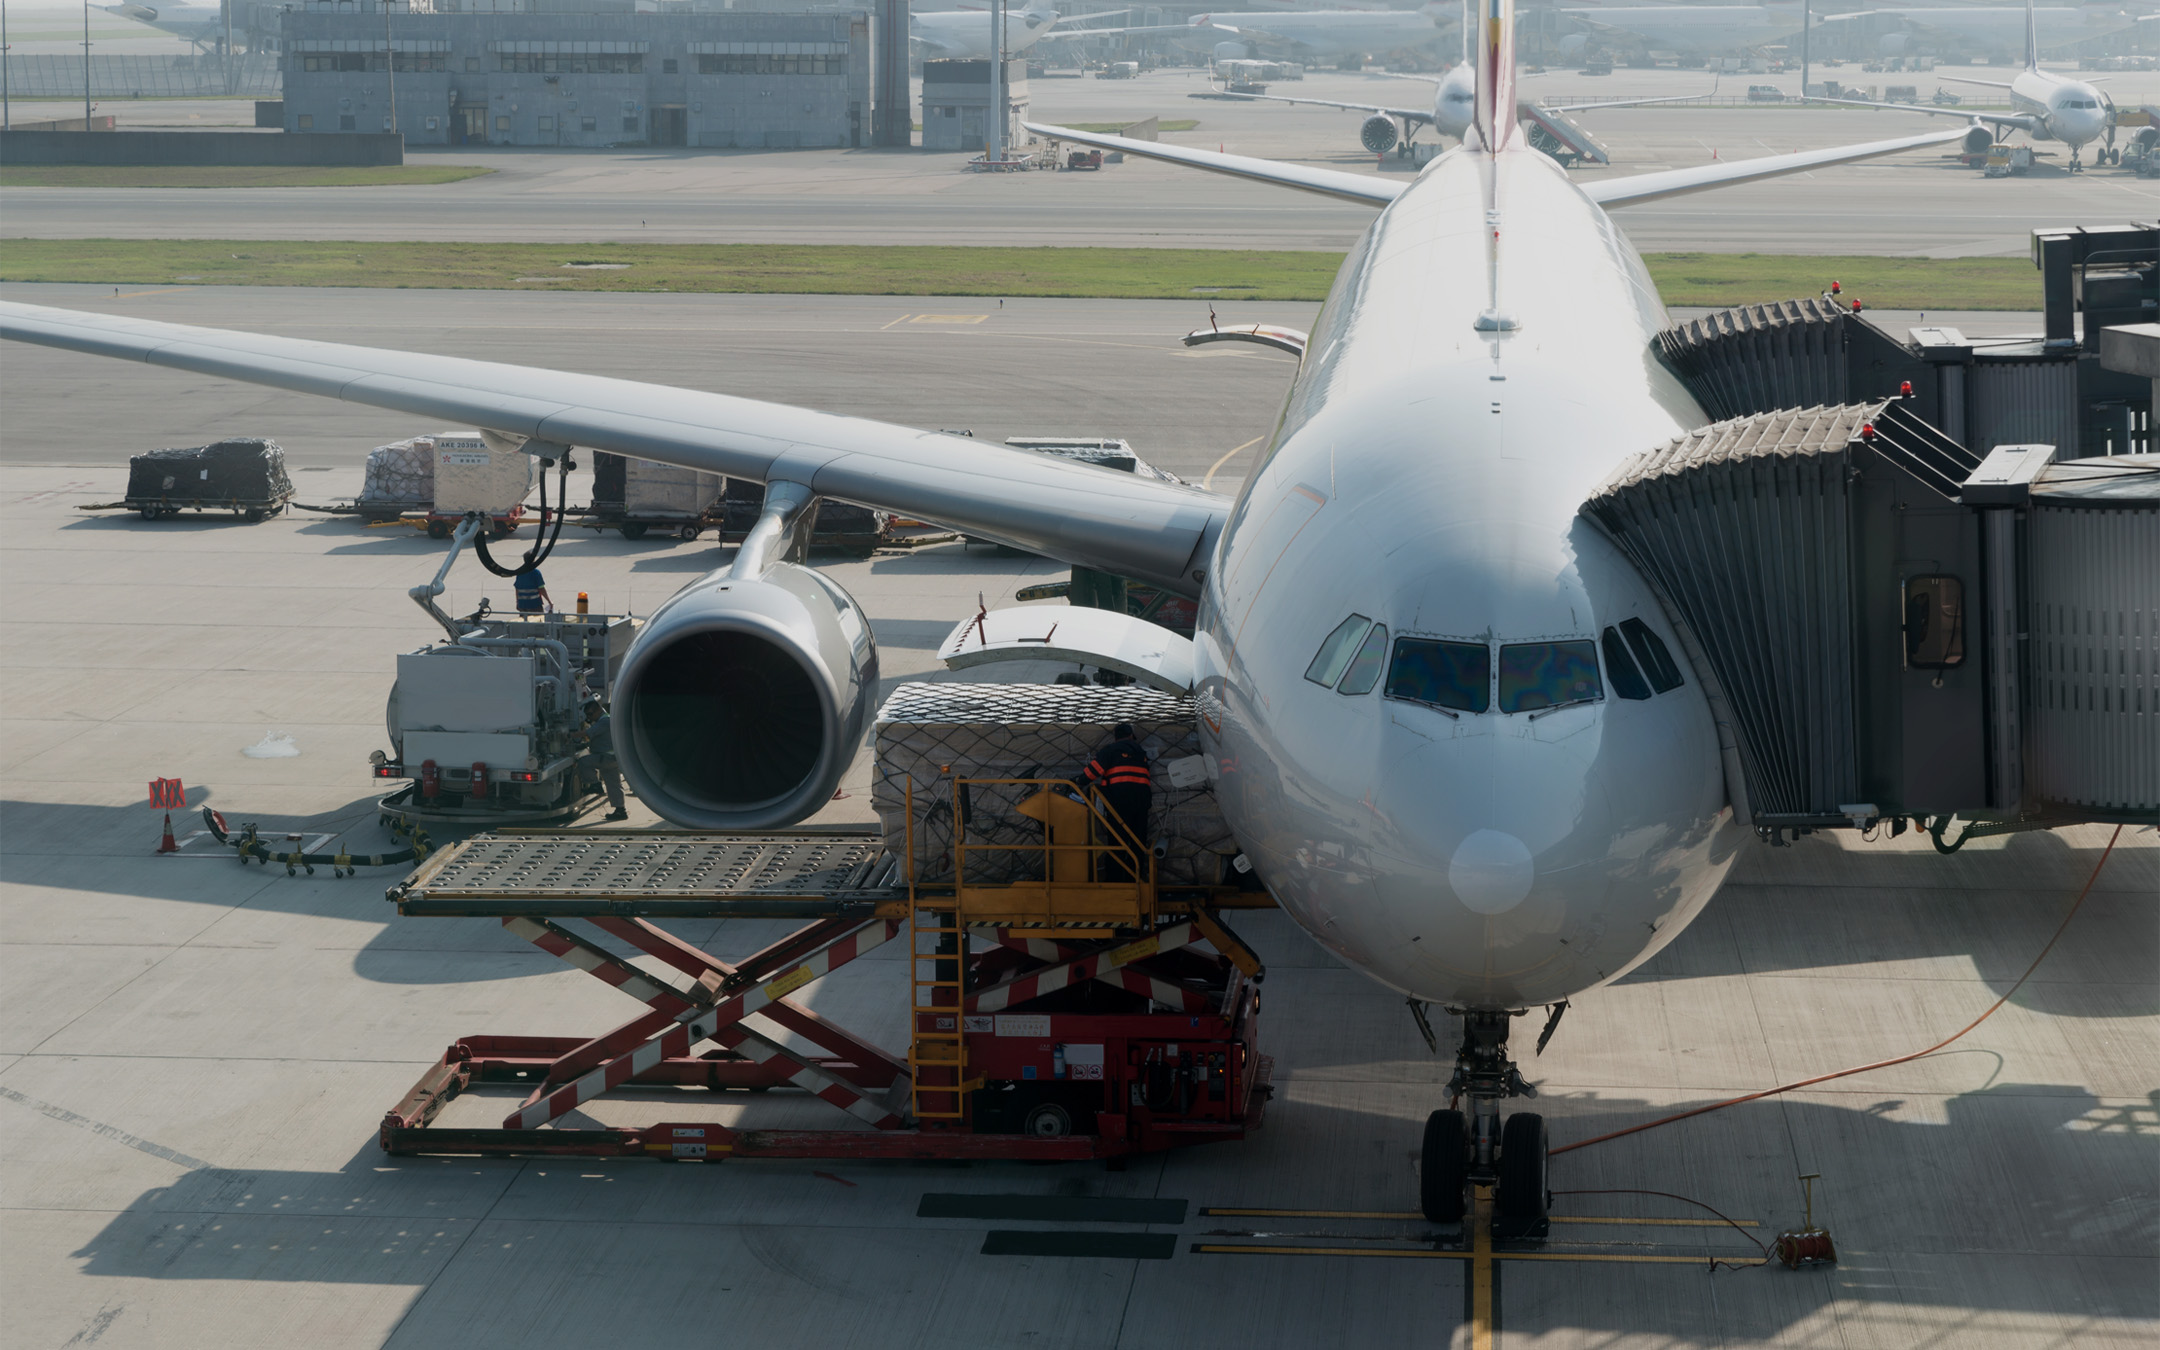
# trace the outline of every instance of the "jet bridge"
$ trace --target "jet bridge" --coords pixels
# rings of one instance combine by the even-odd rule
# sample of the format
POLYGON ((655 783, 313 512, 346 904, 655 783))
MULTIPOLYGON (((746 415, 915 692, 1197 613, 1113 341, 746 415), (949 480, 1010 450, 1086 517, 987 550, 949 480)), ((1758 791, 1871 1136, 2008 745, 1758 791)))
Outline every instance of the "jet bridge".
MULTIPOLYGON (((2052 445, 2003 445, 1983 457, 1927 421, 1920 396, 1787 409, 1726 418, 1623 464, 1585 503, 1582 513, 1630 556, 1659 593, 1718 718, 1730 796, 1738 816, 1771 840, 1784 832, 1934 817, 1938 835, 1952 816, 2002 821, 2151 820, 2160 807, 2160 454, 2058 462, 2052 445)), ((1792 386, 1835 377, 1821 316, 1801 304, 1750 328, 1736 323, 1710 335, 1748 358, 1726 364, 1736 400, 1792 386)))

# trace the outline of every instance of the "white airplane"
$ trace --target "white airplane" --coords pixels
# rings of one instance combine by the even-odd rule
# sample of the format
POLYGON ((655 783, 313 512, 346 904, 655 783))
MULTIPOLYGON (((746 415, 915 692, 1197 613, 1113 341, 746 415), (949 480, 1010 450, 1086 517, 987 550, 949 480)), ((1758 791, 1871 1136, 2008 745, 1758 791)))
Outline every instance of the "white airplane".
MULTIPOLYGON (((1359 111, 1369 114, 1360 125, 1359 140, 1365 149, 1379 155, 1394 147, 1402 158, 1408 156, 1416 129, 1427 125, 1440 135, 1461 140, 1471 127, 1474 107, 1475 70, 1468 58, 1434 81, 1434 100, 1430 110, 1280 95, 1221 92, 1223 97, 1359 111)), ((1601 109, 1689 101, 1698 95, 1610 101, 1570 106, 1559 113, 1529 99, 1520 100, 1518 114, 1552 137, 1563 163, 1586 158, 1597 163, 1610 162, 1602 147, 1565 120, 1574 114, 1601 109)))
MULTIPOLYGON (((201 46, 213 46, 222 41, 224 33, 223 10, 217 5, 162 4, 155 7, 137 3, 120 3, 100 6, 105 11, 135 21, 201 46)), ((235 23, 236 33, 243 27, 235 23)))
MULTIPOLYGON (((1889 18, 1900 22, 1906 31, 1882 34, 1875 43, 1883 56, 1902 56, 1916 47, 1915 39, 1950 40, 1958 45, 1998 53, 2019 51, 2025 38, 2026 21, 2017 4, 1995 5, 1978 4, 1954 6, 1894 7, 1862 10, 1840 15, 1817 15, 1818 27, 1859 22, 1871 18, 1889 18)), ((2040 50, 2047 51, 2128 30, 2141 21, 2139 17, 2113 4, 2101 3, 2073 7, 2053 6, 2036 9, 2033 22, 2040 50)))
POLYGON ((1238 59, 1275 51, 1322 59, 1427 47, 1438 42, 1453 24, 1456 6, 1435 1, 1415 10, 1328 10, 1281 12, 1221 12, 1196 15, 1186 24, 1089 30, 1094 33, 1159 34, 1213 42, 1217 59, 1238 59))
MULTIPOLYGON (((2105 137, 2112 139, 2115 109, 2094 82, 2072 79, 2039 68, 2035 12, 2029 0, 2025 12, 2025 68, 2010 82, 1943 76, 1943 81, 2009 90, 2015 112, 2012 116, 1901 104, 1882 104, 1856 100, 1818 100, 1958 117, 1995 128, 1998 133, 2021 131, 2033 139, 2059 141, 2071 149, 2071 172, 2082 172, 2081 151, 2085 145, 2105 137)), ((2097 154, 2098 162, 2119 161, 2120 151, 2104 148, 2097 154)), ((1976 151, 1985 147, 1983 143, 1969 146, 1976 151)))
MULTIPOLYGON (((991 13, 987 8, 950 11, 916 12, 911 15, 910 39, 922 47, 925 55, 940 58, 989 60, 992 50, 991 13)), ((1024 8, 1006 10, 1005 49, 1008 58, 1025 52, 1050 33, 1060 20, 1058 12, 1044 0, 1033 0, 1024 8)))
POLYGON ((1035 133, 1367 204, 1379 217, 1351 249, 1305 351, 1275 438, 1237 499, 955 436, 629 380, 0 302, 0 337, 349 400, 488 431, 496 444, 558 459, 578 445, 767 483, 764 514, 729 566, 685 588, 654 614, 625 657, 614 706, 622 771, 649 807, 693 829, 770 829, 818 810, 854 757, 877 690, 875 648, 860 607, 828 578, 789 559, 798 524, 820 496, 872 505, 1198 599, 1194 704, 1225 821, 1287 914, 1342 960, 1388 987, 1463 1016, 1455 1084, 1471 1111, 1434 1110, 1425 1127, 1421 1203, 1436 1223, 1461 1221, 1471 1181, 1493 1181, 1510 1226, 1545 1214, 1543 1118, 1499 1105, 1530 1090, 1506 1052, 1511 1017, 1617 980, 1669 943, 1712 897, 1741 847, 1708 703, 1647 581, 1576 509, 1616 465, 1711 421, 1680 380, 1650 355, 1666 316, 1641 261, 1606 209, 1942 144, 1961 129, 1579 184, 1528 145, 1515 119, 1512 0, 1486 0, 1472 135, 1407 182, 1034 125, 1035 133))
MULTIPOLYGON (((1705 55, 1738 52, 1776 43, 1800 32, 1805 23, 1801 0, 1784 3, 1753 5, 1609 5, 1592 8, 1566 7, 1555 12, 1600 33, 1653 50, 1705 55)), ((1581 34, 1570 34, 1560 41, 1561 54, 1571 57, 1586 45, 1581 34)))

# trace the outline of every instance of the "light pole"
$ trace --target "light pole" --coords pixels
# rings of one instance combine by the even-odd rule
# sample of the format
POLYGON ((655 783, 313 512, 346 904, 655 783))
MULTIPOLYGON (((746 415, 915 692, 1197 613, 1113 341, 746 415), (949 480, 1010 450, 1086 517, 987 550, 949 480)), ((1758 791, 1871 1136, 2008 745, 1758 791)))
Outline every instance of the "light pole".
POLYGON ((11 129, 11 109, 8 103, 8 53, 10 49, 6 37, 6 17, 5 0, 0 0, 0 129, 11 129))
POLYGON ((1801 95, 1803 102, 1809 97, 1810 69, 1810 47, 1811 5, 1810 0, 1803 0, 1803 27, 1801 35, 1802 51, 1802 88, 1801 95))
POLYGON ((385 23, 386 75, 389 109, 389 132, 397 132, 397 119, 394 72, 395 63, 394 46, 391 33, 390 17, 393 0, 381 0, 385 23))
POLYGON ((1005 8, 1003 0, 992 0, 991 17, 991 39, 992 61, 989 120, 986 127, 987 133, 985 158, 999 163, 1005 158, 1004 145, 1007 100, 1004 89, 1005 71, 1004 52, 1005 40, 1005 8))
POLYGON ((84 96, 84 128, 85 134, 91 130, 91 73, 90 8, 89 0, 84 0, 83 44, 84 96))

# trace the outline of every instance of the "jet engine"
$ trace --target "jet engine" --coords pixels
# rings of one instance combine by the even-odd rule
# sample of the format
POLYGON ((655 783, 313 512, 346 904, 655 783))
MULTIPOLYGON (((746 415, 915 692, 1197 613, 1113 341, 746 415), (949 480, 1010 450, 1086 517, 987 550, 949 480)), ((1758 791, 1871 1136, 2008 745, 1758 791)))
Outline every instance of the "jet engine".
POLYGON ((1255 53, 1249 44, 1242 42, 1225 40, 1216 44, 1213 50, 1213 59, 1219 62, 1251 59, 1255 53))
POLYGON ((1372 114, 1361 124, 1360 139, 1365 149, 1376 154, 1388 151, 1396 145, 1399 133, 1394 119, 1384 114, 1372 114))
POLYGON ((1968 129, 1962 141, 1962 150, 1969 155, 1984 154, 1994 142, 1993 134, 1985 127, 1976 125, 1968 129))
POLYGON ((801 821, 829 800, 860 745, 877 687, 878 663, 869 623, 853 597, 817 572, 781 561, 754 580, 734 577, 724 568, 686 587, 659 607, 630 648, 617 681, 613 705, 614 744, 624 777, 647 806, 672 823, 702 829, 768 829, 801 821))
POLYGON ((1572 33, 1561 36, 1556 49, 1562 57, 1571 60, 1580 55, 1588 46, 1588 35, 1580 33, 1572 33))
POLYGON ((1909 47, 1909 35, 1901 32, 1883 34, 1877 41, 1878 54, 1885 57, 1899 57, 1907 54, 1909 47))

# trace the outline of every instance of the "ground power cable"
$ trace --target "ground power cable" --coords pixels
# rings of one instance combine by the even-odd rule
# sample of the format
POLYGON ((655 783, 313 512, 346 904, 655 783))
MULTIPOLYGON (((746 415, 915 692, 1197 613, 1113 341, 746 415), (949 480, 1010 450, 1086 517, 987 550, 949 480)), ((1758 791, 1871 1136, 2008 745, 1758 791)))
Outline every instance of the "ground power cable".
POLYGON ((1927 1048, 1904 1055, 1812 1077, 1717 1102, 1551 1149, 1549 1157, 1599 1144, 1730 1107, 1767 1098, 1825 1082, 1912 1062, 1943 1050, 1977 1028, 2016 995, 2057 944, 2081 908, 2113 852, 2123 827, 2117 825, 2088 879, 2049 940, 2008 991, 1959 1031, 1927 1048))
POLYGON ((516 566, 504 566, 492 557, 487 542, 487 531, 483 528, 474 534, 472 542, 476 556, 491 574, 512 579, 524 571, 536 569, 550 558, 561 533, 567 514, 567 477, 572 464, 566 453, 559 463, 557 501, 553 516, 553 530, 551 535, 546 470, 552 461, 543 461, 538 480, 540 507, 535 543, 525 552, 521 563, 516 566))
POLYGON ((1550 1192, 1553 1197, 1565 1195, 1646 1195, 1676 1200, 1704 1210, 1732 1228, 1756 1247, 1762 1254, 1761 1260, 1754 1263, 1739 1262, 1717 1257, 1708 1258, 1711 1271, 1721 1268, 1736 1270, 1752 1269, 1770 1264, 1771 1258, 1770 1249, 1738 1222, 1707 1203, 1674 1193, 1654 1190, 1632 1189, 1589 1189, 1550 1192))

